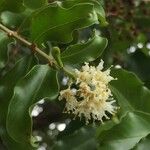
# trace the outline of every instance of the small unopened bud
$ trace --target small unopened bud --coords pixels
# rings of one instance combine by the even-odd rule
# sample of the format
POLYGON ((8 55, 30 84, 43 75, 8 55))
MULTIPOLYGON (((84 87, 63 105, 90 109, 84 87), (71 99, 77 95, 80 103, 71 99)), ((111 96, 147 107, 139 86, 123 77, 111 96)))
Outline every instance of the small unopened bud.
POLYGON ((52 50, 52 55, 57 63, 61 68, 63 68, 63 64, 60 56, 60 49, 57 47, 53 47, 52 50))

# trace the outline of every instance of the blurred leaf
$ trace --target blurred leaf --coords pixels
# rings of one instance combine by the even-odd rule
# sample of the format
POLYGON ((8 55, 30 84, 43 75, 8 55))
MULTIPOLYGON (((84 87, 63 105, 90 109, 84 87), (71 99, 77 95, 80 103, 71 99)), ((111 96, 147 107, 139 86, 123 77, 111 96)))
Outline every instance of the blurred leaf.
MULTIPOLYGON (((15 142, 8 136, 6 129, 6 119, 8 107, 10 100, 13 94, 14 87, 17 81, 25 75, 35 63, 35 60, 32 58, 28 56, 26 57, 25 57, 19 61, 17 63, 14 68, 7 73, 2 79, 1 77, 0 84, 0 103, 1 101, 0 110, 0 135, 4 143, 8 149, 15 150, 20 150, 20 144, 15 142)), ((21 149, 23 150, 27 150, 26 149, 22 147, 21 149)), ((28 147, 27 145, 26 143, 26 147, 28 147)))
POLYGON ((136 144, 138 145, 132 150, 148 150, 150 147, 150 135, 146 137, 147 138, 142 139, 140 143, 136 144))
POLYGON ((0 32, 0 68, 4 67, 7 62, 8 58, 8 44, 12 41, 5 32, 1 31, 0 32))
POLYGON ((52 41, 62 42, 67 43, 72 41, 73 40, 72 36, 72 32, 75 30, 89 26, 97 22, 97 16, 94 11, 93 6, 94 5, 88 4, 82 4, 76 5, 68 9, 65 9, 56 3, 54 4, 36 11, 32 17, 31 30, 31 37, 33 41, 37 43, 41 43, 49 40, 52 41))
POLYGON ((145 16, 144 15, 140 16, 137 16, 133 18, 135 22, 139 27, 143 28, 143 27, 145 28, 143 29, 148 28, 149 30, 150 20, 149 16, 145 16))
POLYGON ((12 0, 14 1, 10 0, 1 0, 0 5, 0 11, 8 10, 14 12, 20 12, 24 10, 23 1, 24 0, 12 0))
POLYGON ((35 150, 37 149, 33 147, 28 143, 19 143, 13 140, 8 134, 6 130, 4 130, 2 136, 4 146, 5 144, 8 150, 35 150))
POLYGON ((2 24, 10 28, 14 28, 13 29, 19 26, 23 20, 24 18, 23 14, 19 14, 8 11, 5 11, 1 13, 0 18, 2 24))
POLYGON ((36 9, 46 5, 47 4, 48 4, 47 0, 37 0, 39 1, 35 0, 23 0, 24 6, 28 7, 26 8, 36 9))
POLYGON ((61 55, 62 60, 65 65, 72 65, 81 63, 86 62, 92 61, 99 57, 103 52, 107 45, 107 40, 108 39, 104 38, 98 36, 94 36, 92 39, 87 42, 83 44, 76 44, 69 47, 64 51, 61 55))
POLYGON ((97 143, 95 137, 95 129, 92 127, 83 127, 77 131, 73 134, 65 137, 61 140, 55 143, 53 148, 51 149, 56 150, 82 150, 84 149, 89 150, 93 150, 97 148, 97 143))
POLYGON ((149 77, 150 71, 150 58, 148 57, 142 52, 138 49, 135 53, 128 55, 126 57, 125 61, 127 65, 128 70, 132 71, 138 75, 142 81, 144 81, 146 86, 149 88, 150 86, 149 82, 150 80, 150 75, 149 77))
POLYGON ((123 150, 128 150, 134 147, 143 137, 147 136, 150 132, 150 92, 147 88, 143 86, 143 84, 134 74, 121 69, 117 69, 119 70, 114 70, 112 71, 113 77, 117 77, 117 80, 111 82, 111 87, 112 91, 118 102, 120 107, 119 115, 126 115, 123 119, 122 117, 121 123, 120 123, 112 128, 101 135, 99 137, 101 143, 100 145, 100 149, 105 150, 105 149, 118 150, 122 149, 123 150))
POLYGON ((7 121, 7 129, 9 134, 12 138, 20 143, 30 143, 31 137, 32 125, 31 115, 28 113, 32 111, 33 105, 43 98, 48 97, 46 98, 52 99, 56 98, 58 94, 58 85, 56 75, 56 71, 52 70, 48 65, 38 65, 33 68, 16 86, 14 90, 14 95, 11 100, 9 107, 7 121))

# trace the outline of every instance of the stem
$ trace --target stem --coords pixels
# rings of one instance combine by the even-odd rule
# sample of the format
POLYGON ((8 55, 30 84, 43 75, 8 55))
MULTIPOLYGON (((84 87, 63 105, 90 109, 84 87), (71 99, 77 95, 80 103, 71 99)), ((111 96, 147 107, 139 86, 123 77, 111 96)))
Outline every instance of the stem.
POLYGON ((34 44, 28 41, 19 35, 18 34, 18 33, 9 29, 0 23, 0 29, 7 33, 10 37, 14 37, 16 39, 21 42, 28 47, 39 54, 45 58, 46 58, 50 65, 54 64, 56 66, 58 65, 45 53, 41 50, 34 44))
POLYGON ((54 60, 50 58, 50 56, 45 53, 36 46, 35 44, 28 41, 19 35, 18 34, 17 32, 11 30, 0 23, 0 29, 7 33, 8 35, 9 36, 14 38, 21 42, 33 51, 36 52, 42 56, 46 59, 47 59, 47 60, 51 66, 53 66, 58 69, 61 69, 72 78, 75 79, 75 77, 72 73, 67 70, 66 69, 66 68, 59 66, 54 60))
POLYGON ((70 77, 75 80, 76 78, 74 74, 69 71, 65 68, 63 67, 62 69, 64 72, 65 73, 70 77))

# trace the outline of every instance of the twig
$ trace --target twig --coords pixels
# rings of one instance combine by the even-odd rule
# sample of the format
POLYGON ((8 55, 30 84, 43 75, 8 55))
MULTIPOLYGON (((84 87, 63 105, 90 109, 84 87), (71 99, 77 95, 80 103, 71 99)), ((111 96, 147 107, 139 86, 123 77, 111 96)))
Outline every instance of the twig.
POLYGON ((45 53, 36 46, 36 44, 30 42, 25 39, 18 34, 17 32, 13 31, 6 27, 2 24, 0 22, 0 29, 7 33, 8 35, 9 36, 14 38, 21 42, 29 48, 34 52, 36 52, 42 56, 48 61, 49 65, 60 70, 62 70, 69 76, 74 79, 75 77, 74 75, 65 68, 63 66, 62 68, 57 64, 55 60, 51 59, 51 57, 45 53))
POLYGON ((35 44, 28 41, 19 35, 18 34, 18 33, 9 29, 0 23, 0 29, 7 33, 9 35, 7 36, 13 37, 19 41, 21 42, 28 47, 33 51, 36 52, 45 58, 46 58, 50 65, 55 64, 55 66, 57 66, 55 62, 45 53, 36 46, 35 44))

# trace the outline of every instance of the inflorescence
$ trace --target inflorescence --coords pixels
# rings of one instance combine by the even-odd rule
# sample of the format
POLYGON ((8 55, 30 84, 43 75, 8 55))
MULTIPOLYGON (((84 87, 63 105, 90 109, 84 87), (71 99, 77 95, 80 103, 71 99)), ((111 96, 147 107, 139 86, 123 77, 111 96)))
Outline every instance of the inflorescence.
POLYGON ((66 100, 66 103, 64 112, 71 113, 72 113, 76 116, 79 116, 81 119, 84 115, 86 122, 87 125, 91 119, 94 121, 98 120, 102 122, 103 122, 104 117, 106 119, 110 119, 109 115, 114 115, 116 112, 118 108, 115 104, 115 101, 108 85, 110 81, 115 80, 111 75, 110 77, 110 68, 104 71, 102 71, 104 62, 102 59, 101 61, 97 67, 93 66, 89 66, 89 63, 85 63, 84 67, 83 65, 80 72, 77 68, 75 71, 76 81, 72 81, 68 84, 68 88, 60 92, 59 100, 66 100))

